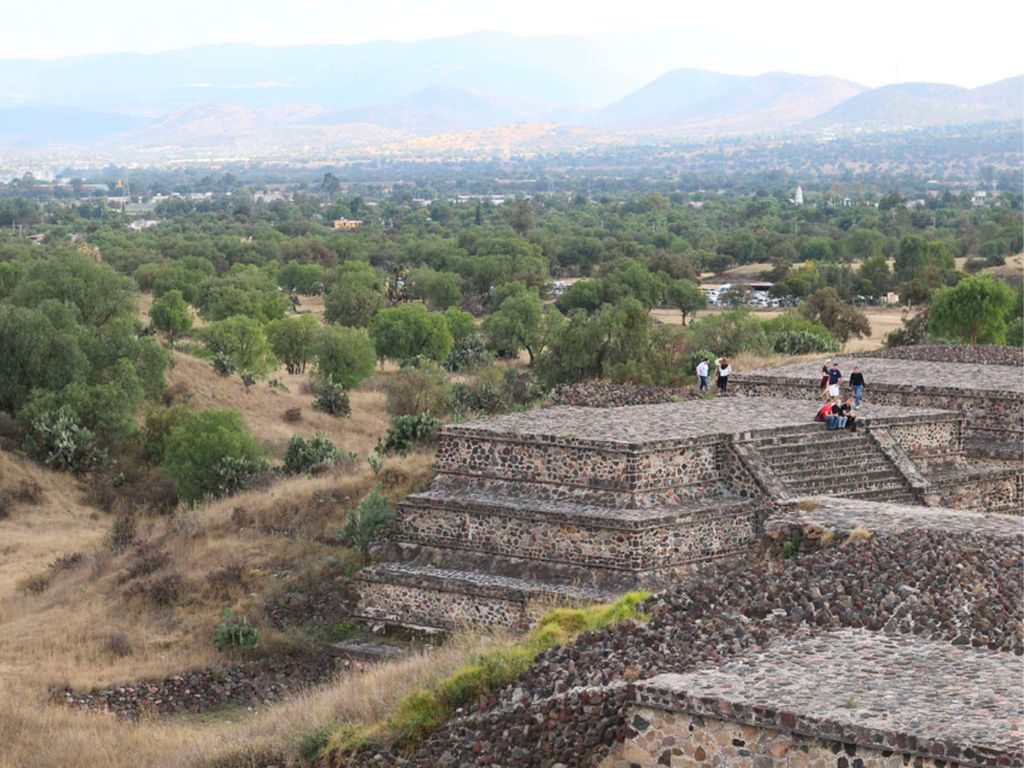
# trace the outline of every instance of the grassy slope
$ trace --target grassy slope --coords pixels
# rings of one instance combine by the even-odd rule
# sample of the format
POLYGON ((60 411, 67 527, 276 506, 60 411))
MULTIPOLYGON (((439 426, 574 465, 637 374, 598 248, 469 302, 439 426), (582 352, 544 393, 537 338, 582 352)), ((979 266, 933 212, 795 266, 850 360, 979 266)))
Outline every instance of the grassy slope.
MULTIPOLYGON (((364 458, 388 426, 383 394, 371 383, 352 393, 353 416, 340 420, 313 411, 304 376, 283 376, 290 391, 281 393, 259 383, 247 392, 238 377, 218 378, 205 360, 178 353, 168 384, 182 382, 193 395, 190 402, 196 408, 233 408, 240 411, 271 457, 279 459, 291 434, 311 435, 322 430, 343 450, 360 454, 358 464, 317 478, 301 477, 281 480, 268 489, 253 491, 165 518, 144 518, 139 525, 139 546, 115 557, 105 544, 112 517, 89 506, 87 484, 0 450, 0 491, 17 489, 27 479, 44 489, 37 503, 15 502, 8 518, 0 521, 0 767, 65 765, 70 753, 80 767, 155 764, 168 754, 203 755, 240 728, 216 716, 199 720, 184 718, 129 726, 95 714, 73 712, 45 703, 49 686, 69 684, 79 689, 166 675, 222 661, 209 639, 225 605, 247 613, 287 587, 290 580, 321 565, 328 557, 349 557, 345 550, 324 540, 344 523, 346 514, 375 482, 364 458), (161 607, 132 591, 173 573, 183 577, 187 592, 178 606, 161 607), (27 593, 25 581, 48 572, 47 564, 68 553, 82 553, 82 563, 53 577, 42 593, 27 593), (152 551, 160 551, 167 561, 150 574, 129 580, 129 573, 152 551), (119 657, 107 649, 111 636, 120 636, 132 646, 130 655, 119 657), (303 413, 299 424, 284 423, 282 413, 297 406, 303 413), (216 576, 223 573, 235 574, 224 584, 216 576)), ((432 456, 416 454, 387 462, 388 494, 398 499, 429 476, 432 456)), ((269 631, 267 641, 283 640, 269 631)), ((343 698, 342 690, 323 695, 343 698)))

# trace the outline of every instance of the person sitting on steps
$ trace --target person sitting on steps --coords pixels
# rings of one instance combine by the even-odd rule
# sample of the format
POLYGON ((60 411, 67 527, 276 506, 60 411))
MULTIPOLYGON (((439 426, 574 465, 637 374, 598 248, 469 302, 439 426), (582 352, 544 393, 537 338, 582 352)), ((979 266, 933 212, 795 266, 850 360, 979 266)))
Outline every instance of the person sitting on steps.
POLYGON ((832 398, 830 405, 830 414, 826 419, 827 428, 830 430, 837 430, 844 429, 847 421, 846 417, 842 414, 842 408, 837 398, 832 398))
POLYGON ((821 422, 827 422, 827 418, 831 416, 831 401, 825 401, 820 408, 814 417, 814 421, 821 422))
POLYGON ((840 415, 845 418, 845 428, 852 432, 856 432, 856 418, 852 396, 847 396, 840 408, 840 415))

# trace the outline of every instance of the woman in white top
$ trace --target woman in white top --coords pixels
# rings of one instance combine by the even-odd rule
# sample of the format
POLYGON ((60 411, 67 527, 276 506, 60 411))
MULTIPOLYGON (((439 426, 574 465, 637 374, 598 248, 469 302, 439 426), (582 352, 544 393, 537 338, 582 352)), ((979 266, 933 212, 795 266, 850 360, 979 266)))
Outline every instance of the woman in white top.
POLYGON ((731 374, 731 369, 727 359, 723 358, 716 359, 717 386, 719 394, 722 395, 726 394, 728 379, 731 374))

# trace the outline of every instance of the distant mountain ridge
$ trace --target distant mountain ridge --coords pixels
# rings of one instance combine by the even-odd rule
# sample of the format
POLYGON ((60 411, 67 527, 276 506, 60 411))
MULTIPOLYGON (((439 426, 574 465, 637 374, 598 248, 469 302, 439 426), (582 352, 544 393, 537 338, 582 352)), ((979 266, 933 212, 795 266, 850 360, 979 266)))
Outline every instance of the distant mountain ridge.
POLYGON ((610 141, 738 135, 768 132, 882 130, 1024 119, 1024 75, 972 89, 943 84, 907 83, 871 88, 840 78, 776 72, 747 76, 680 67, 641 83, 591 38, 563 36, 530 38, 500 33, 481 33, 412 43, 381 42, 347 46, 292 46, 268 49, 247 45, 208 46, 149 55, 119 54, 52 60, 0 60, 0 147, 25 149, 76 146, 87 148, 197 148, 272 151, 275 144, 321 151, 339 147, 373 147, 437 136, 455 146, 459 132, 474 132, 473 145, 483 136, 502 136, 502 128, 536 125, 515 135, 593 138, 610 141))
POLYGON ((1024 111, 1024 76, 1017 76, 974 89, 966 89, 951 85, 931 83, 907 83, 885 86, 858 94, 815 118, 812 122, 813 126, 874 129, 927 126, 1010 120, 1020 120, 1024 111))

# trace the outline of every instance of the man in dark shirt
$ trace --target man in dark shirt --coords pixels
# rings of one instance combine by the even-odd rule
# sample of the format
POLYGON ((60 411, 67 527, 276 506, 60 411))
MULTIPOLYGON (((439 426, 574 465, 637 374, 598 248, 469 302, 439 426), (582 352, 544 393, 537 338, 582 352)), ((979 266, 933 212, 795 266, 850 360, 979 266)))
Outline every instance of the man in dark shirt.
POLYGON ((861 404, 864 386, 865 383, 863 375, 859 367, 854 367, 850 379, 850 384, 853 390, 853 394, 855 406, 859 408, 861 404))
POLYGON ((837 364, 833 364, 829 371, 828 390, 828 396, 834 398, 839 396, 839 383, 842 377, 841 372, 837 364))

